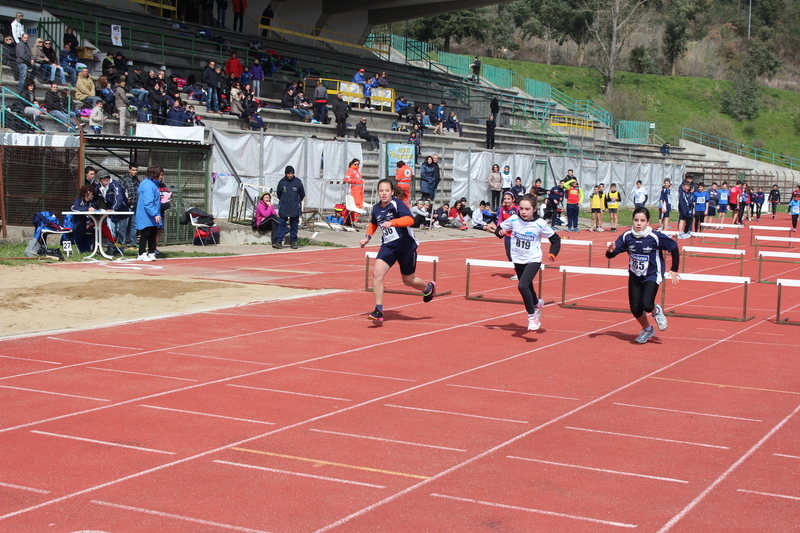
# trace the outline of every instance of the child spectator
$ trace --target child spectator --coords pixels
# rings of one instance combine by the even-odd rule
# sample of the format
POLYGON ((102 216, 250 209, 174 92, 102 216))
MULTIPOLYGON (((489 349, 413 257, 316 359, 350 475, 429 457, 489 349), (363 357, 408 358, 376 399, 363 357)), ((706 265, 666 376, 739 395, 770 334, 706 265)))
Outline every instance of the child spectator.
POLYGON ((565 181, 565 186, 569 187, 566 192, 567 206, 567 218, 568 232, 579 232, 578 225, 580 206, 583 200, 583 192, 575 178, 573 178, 568 185, 565 181))
POLYGON ((425 207, 425 202, 420 199, 415 205, 411 207, 411 213, 414 218, 414 223, 412 227, 418 228, 424 226, 428 226, 430 223, 430 213, 425 207))
POLYGON ((600 192, 599 186, 593 186, 593 191, 590 196, 591 220, 591 224, 590 231, 600 232, 604 231, 602 227, 605 198, 604 194, 600 192))
POLYGON ((701 182, 697 185, 697 189, 693 195, 694 199, 694 232, 701 232, 701 225, 703 222, 707 211, 709 200, 709 193, 704 191, 704 183, 701 182))
POLYGON ((769 198, 768 198, 770 205, 771 211, 773 215, 773 219, 776 219, 777 208, 780 203, 780 192, 777 184, 774 184, 769 194, 769 198))
POLYGON ((449 203, 445 203, 435 211, 434 223, 434 227, 439 227, 446 226, 450 225, 450 220, 448 216, 450 211, 449 203))
POLYGON ((633 191, 633 200, 635 208, 641 207, 645 207, 648 197, 646 190, 642 185, 642 180, 636 180, 636 186, 633 191))
POLYGON ((98 135, 102 132, 103 124, 106 118, 103 109, 103 100, 98 100, 95 104, 95 106, 92 110, 89 117, 89 125, 93 132, 98 135))
POLYGON ((482 200, 479 204, 479 208, 473 212, 472 220, 473 226, 476 229, 483 230, 492 233, 494 233, 496 229, 496 224, 491 220, 484 219, 484 213, 487 208, 486 202, 482 200))
POLYGON ((660 224, 660 228, 662 231, 670 229, 670 215, 672 204, 672 199, 671 180, 668 178, 664 180, 662 189, 660 193, 659 202, 660 224))
MULTIPOLYGON (((621 197, 620 193, 616 189, 616 183, 612 183, 610 186, 610 190, 605 196, 605 205, 610 215, 611 232, 616 232, 618 223, 618 210, 621 197)), ((668 221, 669 217, 667 216, 666 220, 668 221)), ((665 180, 665 185, 668 180, 665 180)))
POLYGON ((514 186, 512 186, 510 190, 514 195, 516 203, 520 202, 519 201, 525 193, 525 188, 522 184, 522 180, 521 177, 516 177, 514 186))
POLYGON ((725 214, 727 213, 729 204, 730 193, 727 182, 723 182, 720 191, 719 189, 718 210, 718 217, 717 224, 724 224, 725 214))

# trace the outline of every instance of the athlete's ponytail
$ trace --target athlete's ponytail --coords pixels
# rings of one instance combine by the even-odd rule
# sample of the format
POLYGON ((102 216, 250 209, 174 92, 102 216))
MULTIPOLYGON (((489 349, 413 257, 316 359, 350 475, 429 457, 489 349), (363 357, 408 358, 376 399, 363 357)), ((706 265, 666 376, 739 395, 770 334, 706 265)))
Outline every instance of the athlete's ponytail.
POLYGON ((392 190, 392 195, 396 197, 401 200, 405 200, 407 198, 407 194, 405 190, 397 185, 392 180, 388 178, 384 178, 379 181, 377 186, 379 189, 382 183, 388 183, 392 190))

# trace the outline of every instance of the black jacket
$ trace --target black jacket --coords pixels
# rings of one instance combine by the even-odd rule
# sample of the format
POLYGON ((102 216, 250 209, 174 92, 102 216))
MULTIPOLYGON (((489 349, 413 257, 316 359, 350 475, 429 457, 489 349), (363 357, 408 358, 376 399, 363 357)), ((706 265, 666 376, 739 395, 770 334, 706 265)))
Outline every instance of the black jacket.
POLYGON ((356 124, 355 131, 355 137, 365 139, 372 136, 367 130, 367 125, 360 121, 356 124))
POLYGON ((285 92, 284 92, 281 100, 283 108, 285 109, 294 107, 294 100, 293 95, 292 95, 287 91, 285 92))
POLYGON ((143 89, 143 81, 141 76, 134 71, 129 74, 127 79, 128 87, 131 89, 143 89))
POLYGON ((345 101, 337 98, 334 101, 332 105, 332 109, 334 116, 342 118, 346 118, 348 115, 347 111, 348 107, 345 101))
POLYGON ((279 200, 279 217, 300 217, 302 209, 302 202, 305 197, 305 193, 303 185, 300 179, 295 177, 290 180, 285 175, 279 182, 277 186, 276 193, 279 200))
POLYGON ((202 75, 201 82, 209 87, 213 89, 217 88, 218 81, 218 77, 216 71, 208 66, 207 66, 204 71, 202 75))
POLYGON ((61 92, 57 92, 47 91, 45 95, 44 102, 45 108, 49 111, 57 111, 66 112, 68 104, 67 98, 61 92))
POLYGON ((490 102, 490 109, 493 114, 495 114, 499 112, 500 107, 499 100, 493 98, 490 102))

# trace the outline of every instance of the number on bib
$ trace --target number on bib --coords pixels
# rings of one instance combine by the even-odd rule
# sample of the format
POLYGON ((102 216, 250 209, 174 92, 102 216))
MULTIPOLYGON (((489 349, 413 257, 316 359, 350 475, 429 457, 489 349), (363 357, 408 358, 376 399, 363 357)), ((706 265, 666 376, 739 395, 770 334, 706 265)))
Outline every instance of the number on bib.
POLYGON ((524 241, 519 239, 515 239, 516 241, 516 247, 528 250, 530 249, 530 241, 524 241))
POLYGON ((638 276, 645 276, 647 273, 649 265, 649 258, 647 255, 635 254, 630 254, 629 261, 629 270, 634 274, 638 276))
POLYGON ((791 210, 791 214, 796 214, 794 215, 800 214, 800 206, 792 206, 791 210))
POLYGON ((382 228, 382 242, 387 243, 392 242, 398 239, 399 237, 398 233, 394 229, 394 227, 390 227, 386 228, 382 228))

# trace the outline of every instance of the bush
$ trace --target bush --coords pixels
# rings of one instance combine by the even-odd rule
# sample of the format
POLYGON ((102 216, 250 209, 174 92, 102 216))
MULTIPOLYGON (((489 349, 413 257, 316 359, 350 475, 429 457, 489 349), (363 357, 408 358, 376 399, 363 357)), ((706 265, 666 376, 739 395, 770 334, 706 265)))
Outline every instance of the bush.
POLYGON ((755 72, 751 69, 742 69, 735 74, 732 83, 732 87, 722 98, 722 112, 731 116, 739 121, 755 119, 758 115, 762 104, 761 87, 755 72))
POLYGON ((762 150, 765 146, 765 142, 761 139, 753 139, 752 144, 756 149, 762 150))
POLYGON ((755 134, 756 130, 755 125, 751 123, 744 126, 743 131, 743 133, 749 137, 751 137, 755 134))
POLYGON ((737 142, 734 125, 731 120, 715 112, 706 117, 695 117, 687 124, 687 128, 704 133, 732 141, 737 142))
POLYGON ((629 59, 630 68, 634 72, 642 74, 659 74, 661 73, 656 61, 646 47, 642 46, 636 46, 631 52, 629 59))

